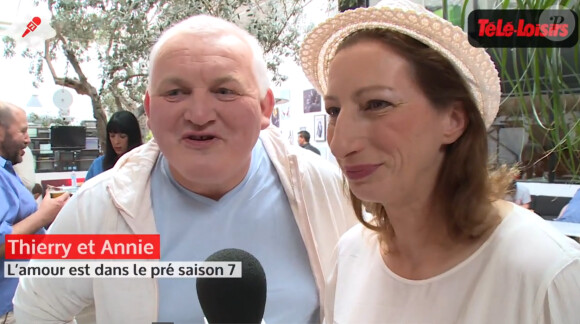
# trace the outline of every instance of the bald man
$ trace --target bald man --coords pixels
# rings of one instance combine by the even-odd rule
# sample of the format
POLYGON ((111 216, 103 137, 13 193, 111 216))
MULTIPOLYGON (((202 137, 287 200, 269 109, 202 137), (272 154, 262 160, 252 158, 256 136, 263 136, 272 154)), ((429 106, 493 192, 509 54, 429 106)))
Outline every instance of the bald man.
POLYGON ((30 191, 24 185, 15 172, 13 166, 22 162, 25 150, 30 141, 28 134, 28 125, 25 111, 18 107, 0 101, 0 323, 14 323, 12 312, 13 307, 12 300, 19 280, 15 278, 4 278, 4 261, 5 240, 7 234, 43 234, 45 226, 52 222, 68 198, 68 193, 52 200, 48 194, 39 207, 30 191))

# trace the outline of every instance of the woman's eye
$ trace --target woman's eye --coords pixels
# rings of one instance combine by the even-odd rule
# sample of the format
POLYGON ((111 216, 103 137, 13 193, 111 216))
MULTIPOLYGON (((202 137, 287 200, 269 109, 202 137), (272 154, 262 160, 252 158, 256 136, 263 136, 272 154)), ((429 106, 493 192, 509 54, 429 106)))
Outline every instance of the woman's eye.
POLYGON ((340 108, 336 107, 328 107, 326 110, 329 116, 333 118, 338 116, 339 112, 340 112, 340 108))
POLYGON ((392 103, 382 100, 372 100, 368 102, 367 103, 364 108, 366 110, 378 110, 390 107, 392 106, 392 103))

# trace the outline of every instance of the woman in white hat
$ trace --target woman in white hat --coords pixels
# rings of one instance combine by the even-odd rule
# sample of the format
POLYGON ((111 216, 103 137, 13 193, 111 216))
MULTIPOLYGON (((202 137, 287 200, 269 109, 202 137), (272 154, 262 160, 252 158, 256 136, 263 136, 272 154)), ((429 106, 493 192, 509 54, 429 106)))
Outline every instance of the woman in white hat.
POLYGON ((327 323, 580 323, 580 245, 562 235, 531 211, 502 200, 505 188, 511 178, 506 171, 487 172, 487 129, 494 119, 499 108, 500 92, 498 73, 485 49, 472 47, 463 31, 416 4, 403 0, 380 2, 378 7, 359 9, 342 13, 320 25, 307 36, 301 50, 302 65, 307 76, 324 98, 326 110, 330 116, 327 140, 348 182, 353 202, 361 224, 343 235, 336 251, 336 262, 326 290, 325 318, 327 323), (371 221, 365 221, 362 214, 363 205, 375 216, 371 221))

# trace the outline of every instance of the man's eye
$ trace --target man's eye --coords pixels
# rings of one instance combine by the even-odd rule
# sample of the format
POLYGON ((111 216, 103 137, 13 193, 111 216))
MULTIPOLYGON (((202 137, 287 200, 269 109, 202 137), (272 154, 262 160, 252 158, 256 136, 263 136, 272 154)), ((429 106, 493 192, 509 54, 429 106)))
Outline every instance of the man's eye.
POLYGON ((237 94, 234 91, 226 88, 219 88, 216 92, 219 94, 228 95, 232 95, 237 94))
POLYGON ((167 96, 176 96, 182 93, 182 91, 178 89, 173 89, 175 90, 171 90, 166 93, 167 96))
POLYGON ((219 88, 214 91, 218 100, 225 101, 232 101, 236 99, 239 95, 236 91, 230 89, 224 88, 219 88))
POLYGON ((382 100, 372 100, 368 102, 367 102, 365 106, 364 107, 365 110, 378 110, 386 108, 393 106, 390 102, 382 100))
POLYGON ((163 97, 164 96, 166 100, 171 101, 179 101, 183 99, 186 94, 187 96, 187 91, 185 91, 181 89, 173 89, 164 93, 163 97))

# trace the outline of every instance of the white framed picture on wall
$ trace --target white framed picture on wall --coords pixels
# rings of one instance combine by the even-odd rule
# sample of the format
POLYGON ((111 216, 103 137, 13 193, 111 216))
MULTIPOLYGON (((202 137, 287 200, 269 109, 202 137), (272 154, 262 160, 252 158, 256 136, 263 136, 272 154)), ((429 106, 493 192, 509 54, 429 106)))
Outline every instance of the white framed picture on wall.
POLYGON ((314 140, 317 142, 322 142, 326 141, 326 125, 327 127, 326 119, 326 115, 318 115, 314 116, 314 140))

